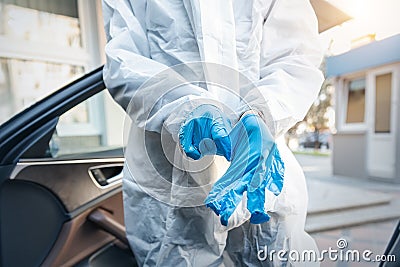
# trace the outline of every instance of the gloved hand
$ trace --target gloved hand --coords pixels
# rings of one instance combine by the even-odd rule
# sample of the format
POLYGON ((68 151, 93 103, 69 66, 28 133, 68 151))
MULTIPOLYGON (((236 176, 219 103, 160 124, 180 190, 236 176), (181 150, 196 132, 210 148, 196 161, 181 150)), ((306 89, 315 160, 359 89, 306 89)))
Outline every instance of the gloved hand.
POLYGON ((242 198, 245 191, 247 191, 247 208, 251 214, 250 222, 256 224, 268 221, 270 217, 264 210, 265 196, 265 188, 277 195, 281 192, 283 185, 284 166, 273 138, 264 122, 258 115, 253 114, 249 114, 244 116, 232 130, 230 134, 232 145, 232 162, 226 173, 216 182, 205 201, 206 205, 212 209, 220 218, 222 224, 227 226, 229 218, 233 213, 242 198))
POLYGON ((231 158, 231 142, 228 133, 231 129, 231 124, 229 120, 219 108, 213 105, 207 104, 198 107, 192 112, 187 120, 180 129, 179 134, 180 144, 187 156, 196 160, 206 155, 213 154, 224 156, 229 162, 231 158))

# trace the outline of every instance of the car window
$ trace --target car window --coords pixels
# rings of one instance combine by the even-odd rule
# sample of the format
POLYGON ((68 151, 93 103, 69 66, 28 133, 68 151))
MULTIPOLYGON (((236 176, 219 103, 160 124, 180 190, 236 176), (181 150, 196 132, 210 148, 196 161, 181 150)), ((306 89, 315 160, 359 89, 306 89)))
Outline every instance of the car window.
POLYGON ((16 114, 37 101, 48 95, 67 83, 84 74, 84 68, 81 66, 57 63, 53 63, 37 60, 26 60, 7 58, 0 58, 0 125, 16 114))
POLYGON ((120 106, 113 101, 107 90, 103 91, 95 95, 75 106, 60 116, 57 125, 52 129, 50 129, 50 136, 44 136, 38 141, 22 155, 21 159, 65 159, 63 158, 74 159, 87 158, 94 155, 99 156, 106 156, 111 154, 107 152, 115 150, 120 157, 122 155, 123 137, 123 126, 125 113, 120 106))
POLYGON ((51 156, 56 158, 66 155, 77 154, 81 154, 104 151, 122 147, 123 141, 123 132, 124 112, 113 100, 107 91, 105 90, 81 103, 62 115, 60 118, 50 143, 51 156))

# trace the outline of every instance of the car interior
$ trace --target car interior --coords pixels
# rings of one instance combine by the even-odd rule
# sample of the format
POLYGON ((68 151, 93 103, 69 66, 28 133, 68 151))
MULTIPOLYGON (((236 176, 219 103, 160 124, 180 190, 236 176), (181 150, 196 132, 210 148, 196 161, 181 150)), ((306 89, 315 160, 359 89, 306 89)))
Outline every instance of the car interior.
POLYGON ((102 92, 105 88, 102 78, 102 67, 66 86, 20 113, 0 127, 0 266, 136 266, 136 262, 132 253, 125 235, 121 185, 124 160, 122 147, 105 147, 96 151, 73 153, 55 156, 60 147, 55 147, 54 142, 57 132, 57 125, 61 117, 78 105, 102 92))

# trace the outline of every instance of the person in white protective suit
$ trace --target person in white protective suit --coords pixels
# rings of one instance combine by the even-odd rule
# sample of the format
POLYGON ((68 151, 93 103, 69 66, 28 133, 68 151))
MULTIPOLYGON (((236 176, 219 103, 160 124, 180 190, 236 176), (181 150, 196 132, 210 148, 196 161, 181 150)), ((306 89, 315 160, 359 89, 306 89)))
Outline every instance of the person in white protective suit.
POLYGON ((304 230, 308 197, 303 172, 293 155, 285 145, 282 136, 289 128, 302 119, 318 94, 323 78, 318 68, 322 57, 314 12, 308 0, 103 0, 103 12, 107 42, 106 49, 107 62, 104 68, 104 81, 112 96, 126 111, 131 121, 126 147, 123 187, 126 233, 139 266, 315 266, 318 262, 264 257, 266 253, 275 250, 318 251, 314 241, 304 230), (265 209, 270 217, 268 222, 257 224, 249 223, 250 214, 246 207, 246 193, 230 218, 227 226, 222 225, 217 215, 203 204, 212 186, 225 171, 228 164, 221 156, 207 156, 195 161, 186 156, 179 144, 180 128, 199 106, 212 105, 225 113, 234 126, 244 113, 253 112, 259 115, 276 141, 285 168, 283 188, 279 196, 266 192, 265 209))

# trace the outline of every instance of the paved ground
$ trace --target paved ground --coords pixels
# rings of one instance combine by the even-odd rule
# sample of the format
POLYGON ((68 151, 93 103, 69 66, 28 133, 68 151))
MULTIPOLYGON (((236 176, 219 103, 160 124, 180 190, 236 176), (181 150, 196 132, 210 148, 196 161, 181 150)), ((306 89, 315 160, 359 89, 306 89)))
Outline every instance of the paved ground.
MULTIPOLYGON (((344 238, 347 243, 347 249, 360 251, 361 253, 365 250, 369 250, 373 253, 371 257, 383 253, 398 221, 393 219, 387 221, 375 223, 364 224, 359 226, 328 231, 318 232, 312 234, 316 241, 320 250, 332 248, 337 250, 337 242, 340 238, 344 238)), ((332 176, 331 157, 325 156, 295 155, 302 166, 308 183, 319 182, 324 182, 328 185, 333 183, 342 186, 346 186, 350 191, 353 187, 355 192, 361 192, 365 190, 372 192, 378 192, 382 194, 389 195, 396 199, 400 199, 400 185, 395 185, 362 179, 356 179, 345 177, 332 176)), ((336 266, 340 267, 355 266, 377 266, 377 262, 354 262, 338 261, 334 262, 329 259, 321 263, 321 266, 336 266)), ((311 198, 318 193, 311 189, 309 193, 311 198)))
MULTIPOLYGON (((338 249, 337 245, 338 239, 345 239, 348 245, 345 249, 352 250, 356 250, 360 252, 360 256, 365 250, 369 250, 374 254, 371 254, 371 259, 373 259, 374 255, 381 255, 384 251, 397 223, 397 220, 393 220, 389 221, 370 224, 349 228, 345 228, 338 230, 328 231, 312 234, 320 250, 327 250, 331 247, 333 249, 338 249)), ((321 263, 321 266, 331 267, 335 266, 339 267, 356 266, 377 266, 377 262, 367 262, 361 259, 360 262, 354 261, 337 261, 335 262, 328 259, 321 263)))

